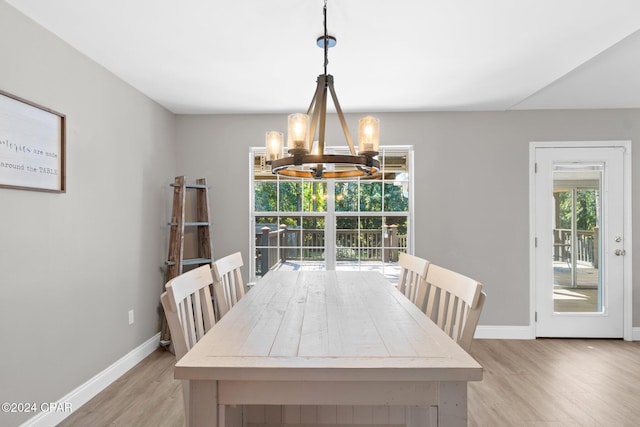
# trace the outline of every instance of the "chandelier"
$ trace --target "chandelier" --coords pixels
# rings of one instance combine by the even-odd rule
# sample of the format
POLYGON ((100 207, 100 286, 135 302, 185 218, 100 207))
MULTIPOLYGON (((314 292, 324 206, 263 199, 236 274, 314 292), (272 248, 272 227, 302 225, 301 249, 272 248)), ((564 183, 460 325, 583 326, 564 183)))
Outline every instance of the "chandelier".
POLYGON ((299 113, 288 115, 287 155, 283 155, 283 133, 276 131, 266 131, 266 162, 271 165, 271 173, 289 177, 312 178, 349 178, 372 175, 380 170, 380 162, 374 158, 379 152, 379 120, 371 116, 360 118, 358 125, 358 150, 357 154, 334 88, 334 77, 327 73, 328 49, 336 45, 336 38, 327 34, 327 4, 325 0, 323 9, 324 27, 324 34, 316 40, 318 46, 324 48, 324 73, 318 76, 316 90, 306 114, 299 113), (327 99, 327 92, 330 92, 350 153, 349 155, 325 154, 325 134, 327 99), (318 131, 318 141, 314 140, 318 131))

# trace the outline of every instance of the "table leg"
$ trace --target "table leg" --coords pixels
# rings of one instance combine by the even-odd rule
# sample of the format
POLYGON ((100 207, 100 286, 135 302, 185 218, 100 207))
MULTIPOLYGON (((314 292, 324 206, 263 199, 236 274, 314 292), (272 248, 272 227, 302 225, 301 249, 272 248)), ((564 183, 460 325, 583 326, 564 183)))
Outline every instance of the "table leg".
POLYGON ((438 426, 456 427, 459 426, 467 426, 467 382, 439 382, 438 414, 438 426))
POLYGON ((438 427, 438 410, 437 406, 421 407, 416 407, 412 406, 407 408, 406 413, 406 427, 438 427))
POLYGON ((189 380, 189 427, 218 427, 219 423, 218 410, 217 381, 209 381, 189 380))

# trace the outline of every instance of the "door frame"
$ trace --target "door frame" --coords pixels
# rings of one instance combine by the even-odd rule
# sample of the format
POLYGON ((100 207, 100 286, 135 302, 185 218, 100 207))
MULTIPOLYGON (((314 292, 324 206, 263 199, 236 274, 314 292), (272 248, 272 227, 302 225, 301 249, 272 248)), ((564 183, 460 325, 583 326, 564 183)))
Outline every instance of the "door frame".
POLYGON ((623 283, 623 339, 627 341, 633 340, 633 327, 632 262, 632 186, 631 163, 631 151, 632 145, 630 140, 610 141, 532 141, 529 145, 529 241, 530 303, 530 329, 531 339, 536 339, 536 270, 535 265, 536 259, 535 242, 536 238, 535 203, 535 154, 537 148, 602 148, 620 147, 624 148, 623 163, 624 170, 623 175, 624 184, 623 193, 624 227, 623 238, 625 243, 624 248, 626 253, 623 271, 624 278, 623 283))

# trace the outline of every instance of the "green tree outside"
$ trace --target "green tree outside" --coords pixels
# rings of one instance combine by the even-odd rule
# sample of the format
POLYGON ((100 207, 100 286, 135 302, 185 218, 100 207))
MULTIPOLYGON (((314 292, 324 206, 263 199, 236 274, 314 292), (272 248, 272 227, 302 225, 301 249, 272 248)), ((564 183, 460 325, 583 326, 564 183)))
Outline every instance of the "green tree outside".
MULTIPOLYGON (((594 189, 578 189, 576 192, 576 225, 578 230, 582 230, 593 231, 598 224, 597 217, 597 205, 598 191, 594 189)), ((559 217, 559 228, 564 229, 571 229, 572 213, 572 191, 564 191, 559 193, 560 214, 559 217)))

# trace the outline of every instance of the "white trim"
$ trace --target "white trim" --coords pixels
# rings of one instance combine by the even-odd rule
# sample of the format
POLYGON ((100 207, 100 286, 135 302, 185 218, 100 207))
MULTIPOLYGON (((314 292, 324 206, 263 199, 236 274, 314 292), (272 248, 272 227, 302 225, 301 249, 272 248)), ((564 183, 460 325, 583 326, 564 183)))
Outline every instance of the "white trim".
MULTIPOLYGON (((87 402, 114 382, 125 373, 157 349, 159 345, 160 333, 158 333, 134 349, 103 371, 99 373, 85 383, 81 385, 64 396, 55 403, 62 407, 69 404, 72 412, 42 412, 22 424, 21 427, 51 427, 55 426, 69 416, 87 402)), ((52 402, 49 406, 54 407, 52 402)))
MULTIPOLYGON (((529 324, 535 325, 536 319, 535 315, 536 307, 536 297, 535 286, 536 282, 535 255, 535 246, 536 230, 535 226, 536 220, 536 214, 535 210, 536 202, 536 189, 535 182, 536 165, 535 156, 536 150, 542 143, 531 142, 529 145, 529 229, 529 277, 529 299, 530 303, 529 324)), ((532 326, 531 329, 535 338, 535 326, 532 326)))
MULTIPOLYGON (((531 340, 536 339, 535 334, 535 328, 528 326, 502 326, 478 325, 474 335, 474 339, 502 339, 525 340, 531 340)), ((640 341, 640 327, 632 327, 631 341, 640 341)))
MULTIPOLYGON (((530 279, 529 283, 530 291, 530 324, 535 326, 535 314, 536 306, 535 285, 536 281, 535 272, 535 254, 534 245, 536 233, 535 226, 535 214, 532 210, 535 206, 535 149, 540 148, 571 148, 620 147, 624 148, 624 181, 625 187, 623 191, 625 221, 624 226, 624 237, 626 257, 629 261, 624 263, 624 281, 623 285, 624 303, 623 336, 624 340, 639 340, 637 329, 633 328, 633 306, 632 257, 632 191, 631 156, 632 144, 630 140, 610 141, 531 141, 529 147, 529 244, 530 250, 529 263, 530 279)), ((535 338, 535 327, 532 327, 533 334, 535 338)))
POLYGON ((632 231, 632 206, 633 202, 632 195, 632 158, 631 154, 632 146, 631 141, 626 141, 624 145, 625 150, 624 157, 624 179, 625 187, 623 190, 625 216, 624 231, 624 238, 626 254, 626 261, 624 264, 624 282, 623 286, 624 310, 623 328, 624 328, 623 336, 625 340, 635 340, 633 334, 633 289, 632 274, 633 270, 632 265, 633 256, 632 231))
POLYGON ((474 339, 503 339, 526 340, 535 339, 535 330, 530 326, 502 326, 478 325, 474 335, 474 339))
POLYGON ((414 162, 414 145, 409 146, 408 155, 409 181, 409 220, 409 226, 408 230, 409 236, 409 244, 406 250, 411 254, 415 254, 415 194, 414 190, 415 188, 414 181, 415 183, 414 162))
MULTIPOLYGON (((255 212, 255 193, 254 166, 255 157, 258 150, 256 146, 249 149, 248 157, 249 163, 248 173, 249 177, 250 190, 248 195, 249 201, 249 205, 248 218, 249 222, 248 227, 249 232, 248 235, 249 239, 248 246, 248 253, 247 260, 254 260, 256 255, 255 252, 255 231, 250 231, 255 229, 255 215, 252 214, 255 212)), ((255 276, 255 261, 249 261, 249 280, 251 283, 255 283, 260 279, 255 276)), ((252 285, 248 288, 251 289, 252 285)))

